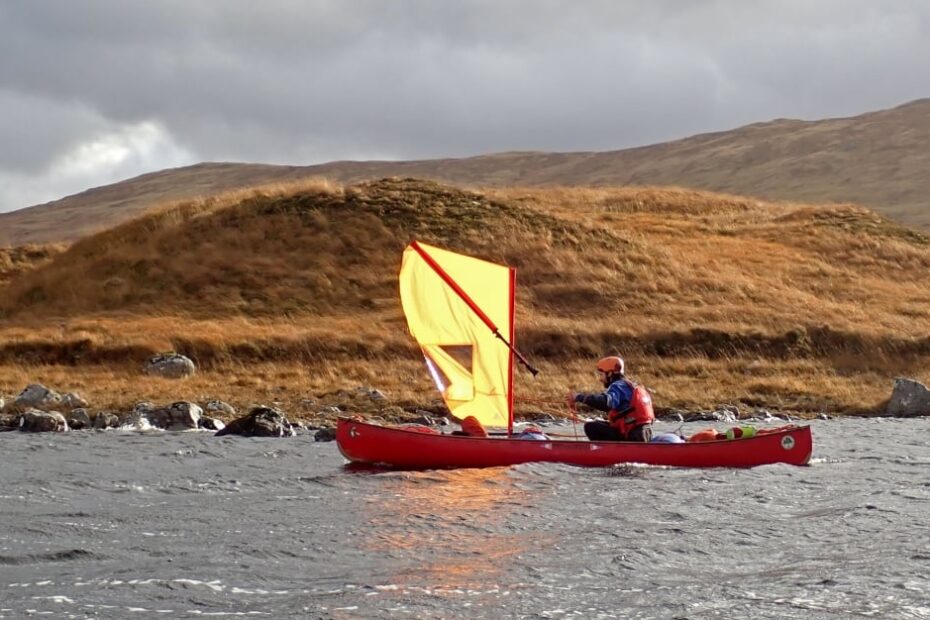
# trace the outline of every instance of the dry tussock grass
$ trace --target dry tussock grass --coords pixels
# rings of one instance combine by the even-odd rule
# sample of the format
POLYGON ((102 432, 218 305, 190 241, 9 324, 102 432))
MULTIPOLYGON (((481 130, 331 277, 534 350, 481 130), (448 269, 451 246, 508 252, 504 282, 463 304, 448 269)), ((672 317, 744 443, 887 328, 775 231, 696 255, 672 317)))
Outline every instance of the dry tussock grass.
POLYGON ((470 192, 422 181, 390 179, 345 188, 322 181, 256 188, 164 207, 156 213, 79 242, 42 265, 17 275, 0 293, 0 393, 45 376, 55 385, 84 382, 107 407, 125 406, 137 398, 217 395, 244 403, 274 396, 271 385, 295 408, 301 394, 373 383, 409 403, 433 400, 401 315, 395 287, 401 249, 414 238, 518 267, 518 341, 548 371, 545 383, 518 382, 522 394, 559 402, 568 385, 591 385, 590 359, 614 351, 629 356, 639 378, 656 389, 659 405, 697 407, 723 402, 806 411, 863 411, 878 408, 896 374, 921 375, 930 351, 930 285, 923 276, 930 265, 930 243, 923 235, 894 225, 864 209, 849 205, 823 206, 780 203, 673 188, 508 188, 470 192), (137 375, 146 355, 173 349, 193 356, 205 371, 192 381, 170 384, 137 375), (260 369, 256 385, 248 385, 249 369, 260 369))
POLYGON ((21 274, 49 262, 55 255, 63 251, 64 246, 60 244, 42 246, 30 245, 8 248, 0 248, 0 286, 8 283, 21 274))

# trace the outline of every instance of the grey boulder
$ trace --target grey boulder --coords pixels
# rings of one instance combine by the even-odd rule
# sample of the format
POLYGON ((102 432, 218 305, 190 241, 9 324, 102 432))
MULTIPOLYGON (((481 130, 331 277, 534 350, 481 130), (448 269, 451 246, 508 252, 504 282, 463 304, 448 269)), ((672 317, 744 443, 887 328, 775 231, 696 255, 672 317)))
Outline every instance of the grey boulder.
POLYGON ((114 414, 106 412, 98 412, 94 418, 93 423, 93 428, 98 429, 117 428, 121 424, 118 416, 114 414))
POLYGON ((263 437, 290 437, 295 435, 294 430, 282 411, 268 407, 255 407, 246 415, 235 420, 217 432, 215 436, 233 435, 263 437))
POLYGON ((185 430, 198 428, 200 420, 203 415, 203 411, 200 406, 194 403, 185 401, 178 401, 167 407, 150 410, 146 415, 151 425, 166 430, 185 430))
POLYGON ((207 430, 219 431, 225 428, 225 423, 220 420, 216 418, 206 417, 202 417, 200 420, 200 428, 207 430))
POLYGON ((90 428, 92 423, 86 408, 73 408, 67 417, 67 423, 72 430, 78 430, 86 428, 90 428))
POLYGON ((25 432, 61 432, 69 430, 67 422, 62 414, 54 411, 48 412, 35 409, 29 409, 19 417, 19 430, 25 432))
POLYGON ((314 440, 317 442, 327 442, 335 440, 336 436, 336 429, 329 427, 325 427, 317 430, 314 436, 314 440))
POLYGON ((226 402, 219 400, 212 400, 206 403, 205 408, 206 412, 215 415, 223 415, 234 416, 236 412, 235 408, 226 402))
POLYGON ((85 399, 78 394, 73 392, 65 393, 61 398, 61 407, 66 410, 71 410, 81 408, 86 408, 90 405, 85 399))
POLYGON ((886 408, 886 415, 900 417, 913 417, 930 415, 930 390, 923 384, 913 379, 897 378, 895 381, 893 391, 889 402, 886 408))
POLYGON ((60 394, 40 384, 30 384, 16 397, 14 404, 18 407, 25 408, 32 408, 42 410, 48 410, 61 404, 62 398, 60 394))
POLYGON ((193 361, 186 356, 174 353, 169 353, 156 356, 149 360, 144 369, 145 373, 168 378, 183 378, 193 375, 196 371, 196 367, 193 361))

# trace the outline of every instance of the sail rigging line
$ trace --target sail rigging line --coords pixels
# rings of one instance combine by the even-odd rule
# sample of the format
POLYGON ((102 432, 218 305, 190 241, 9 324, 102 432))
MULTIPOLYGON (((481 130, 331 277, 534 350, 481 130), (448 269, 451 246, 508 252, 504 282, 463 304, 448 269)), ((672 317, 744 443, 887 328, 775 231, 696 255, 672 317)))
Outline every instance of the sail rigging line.
POLYGON ((424 260, 437 275, 458 295, 492 332, 494 336, 503 342, 519 361, 534 377, 538 375, 539 370, 531 365, 527 359, 501 334, 499 329, 494 323, 442 267, 421 247, 417 241, 413 240, 410 245, 424 260))
MULTIPOLYGON (((577 424, 579 421, 574 401, 559 401, 544 399, 536 399, 525 397, 514 397, 515 400, 537 404, 556 405, 560 407, 567 407, 569 414, 569 418, 572 420, 574 436, 578 440, 577 424)), ((547 433, 554 436, 563 436, 568 437, 572 435, 563 435, 556 433, 547 433)))
POLYGON ((550 405, 567 408, 569 411, 570 417, 577 417, 574 407, 569 405, 567 400, 558 400, 536 399, 518 396, 513 397, 516 401, 550 405))

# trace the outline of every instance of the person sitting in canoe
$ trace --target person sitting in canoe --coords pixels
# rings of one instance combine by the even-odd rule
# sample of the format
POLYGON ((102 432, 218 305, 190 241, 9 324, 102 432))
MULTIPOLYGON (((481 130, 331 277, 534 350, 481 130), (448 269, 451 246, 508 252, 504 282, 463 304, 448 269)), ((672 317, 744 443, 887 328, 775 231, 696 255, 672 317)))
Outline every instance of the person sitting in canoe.
POLYGON ((608 413, 607 421, 599 420, 586 422, 583 429, 589 439, 595 441, 616 441, 649 442, 652 437, 652 424, 655 418, 650 394, 644 387, 635 385, 624 377, 625 364, 623 359, 617 356, 609 356, 597 361, 597 369, 601 376, 605 391, 596 393, 574 393, 569 395, 573 403, 580 403, 608 413))

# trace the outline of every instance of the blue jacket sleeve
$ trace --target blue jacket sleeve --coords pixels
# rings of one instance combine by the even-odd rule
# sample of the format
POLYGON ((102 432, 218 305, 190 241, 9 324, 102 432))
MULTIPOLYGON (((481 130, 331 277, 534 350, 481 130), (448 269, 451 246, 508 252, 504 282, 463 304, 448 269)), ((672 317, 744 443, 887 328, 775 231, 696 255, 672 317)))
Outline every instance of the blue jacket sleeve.
POLYGON ((616 381, 607 388, 606 393, 608 404, 608 410, 615 410, 619 412, 624 412, 630 408, 633 394, 633 387, 628 381, 616 381))
POLYGON ((575 395, 575 401, 605 412, 609 411, 607 392, 602 393, 579 393, 575 395))
POLYGON ((626 381, 616 381, 609 386, 605 392, 599 393, 580 393, 575 396, 576 402, 582 403, 593 408, 606 412, 613 410, 623 412, 630 408, 633 387, 626 381))

